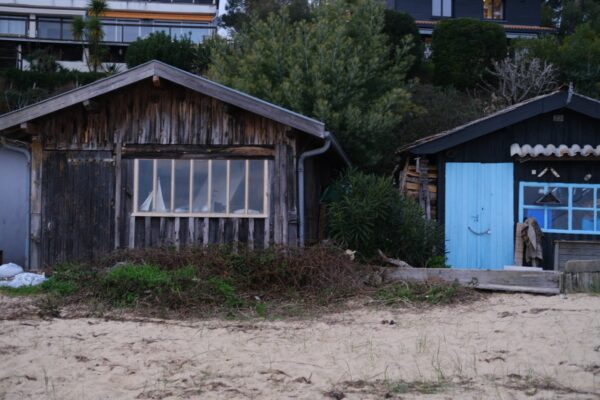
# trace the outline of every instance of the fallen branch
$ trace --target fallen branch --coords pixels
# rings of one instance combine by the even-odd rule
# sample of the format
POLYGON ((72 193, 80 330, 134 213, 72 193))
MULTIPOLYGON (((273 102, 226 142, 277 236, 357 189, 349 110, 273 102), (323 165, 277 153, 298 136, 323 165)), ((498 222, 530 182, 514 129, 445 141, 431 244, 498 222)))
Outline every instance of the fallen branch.
POLYGON ((399 268, 413 268, 412 266, 404 261, 397 259, 387 257, 381 250, 378 250, 378 253, 382 260, 387 263, 395 266, 399 268))

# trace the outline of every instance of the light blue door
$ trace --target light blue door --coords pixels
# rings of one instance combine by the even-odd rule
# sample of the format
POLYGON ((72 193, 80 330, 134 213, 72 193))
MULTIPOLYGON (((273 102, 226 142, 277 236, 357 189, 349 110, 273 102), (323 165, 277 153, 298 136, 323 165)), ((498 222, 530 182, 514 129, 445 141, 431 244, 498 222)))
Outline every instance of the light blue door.
POLYGON ((445 225, 446 243, 448 255, 448 264, 454 268, 489 269, 501 269, 506 265, 512 265, 514 257, 514 232, 513 163, 494 163, 490 164, 474 163, 446 163, 445 225))

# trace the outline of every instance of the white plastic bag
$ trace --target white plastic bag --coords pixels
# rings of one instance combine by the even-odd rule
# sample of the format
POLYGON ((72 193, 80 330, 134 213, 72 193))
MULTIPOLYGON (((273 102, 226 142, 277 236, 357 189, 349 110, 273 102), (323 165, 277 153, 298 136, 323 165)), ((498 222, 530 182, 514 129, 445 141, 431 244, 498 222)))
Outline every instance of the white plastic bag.
POLYGON ((33 273, 20 273, 15 276, 12 280, 8 281, 0 281, 0 287, 4 287, 17 288, 27 286, 36 286, 42 284, 46 279, 44 275, 37 274, 33 273))
POLYGON ((15 275, 23 273, 23 268, 13 263, 8 263, 6 264, 0 265, 0 279, 5 279, 14 277, 15 275))

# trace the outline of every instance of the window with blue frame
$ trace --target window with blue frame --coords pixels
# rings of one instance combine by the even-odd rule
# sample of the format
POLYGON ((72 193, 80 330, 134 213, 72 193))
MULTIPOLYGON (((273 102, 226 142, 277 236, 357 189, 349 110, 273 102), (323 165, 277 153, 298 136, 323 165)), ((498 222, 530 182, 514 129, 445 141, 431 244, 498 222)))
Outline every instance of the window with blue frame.
POLYGON ((584 234, 600 234, 600 208, 599 204, 600 190, 600 184, 573 184, 551 183, 521 182, 519 192, 519 220, 522 221, 530 216, 535 218, 544 232, 584 234))

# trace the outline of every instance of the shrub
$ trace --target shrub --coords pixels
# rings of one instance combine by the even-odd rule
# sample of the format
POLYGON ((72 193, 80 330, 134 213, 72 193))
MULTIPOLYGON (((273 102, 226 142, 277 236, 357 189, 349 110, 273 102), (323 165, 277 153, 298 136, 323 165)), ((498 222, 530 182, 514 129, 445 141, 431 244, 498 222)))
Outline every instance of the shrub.
POLYGON ((381 249, 387 256, 399 258, 415 266, 427 266, 429 260, 444 253, 444 242, 441 227, 434 221, 425 220, 421 209, 413 200, 402 197, 391 184, 391 180, 385 177, 364 174, 355 170, 350 170, 331 188, 335 195, 329 207, 329 228, 333 239, 341 245, 357 251, 360 257, 365 260, 373 259, 381 249))
POLYGON ((387 35, 389 43, 392 45, 392 58, 396 57, 396 47, 403 48, 406 37, 410 37, 412 47, 409 53, 414 57, 413 65, 409 72, 412 75, 419 70, 423 56, 423 46, 419 30, 413 17, 406 13, 388 9, 385 9, 384 20, 383 33, 387 35))
POLYGON ((437 84, 447 86, 452 85, 460 89, 475 88, 486 75, 486 69, 490 67, 493 60, 499 60, 505 58, 507 54, 507 41, 503 27, 495 23, 463 18, 457 19, 439 21, 434 30, 432 46, 434 69, 434 79, 437 84))
POLYGON ((152 60, 158 60, 187 71, 202 72, 206 69, 210 56, 210 51, 201 44, 194 44, 190 38, 186 36, 179 38, 174 38, 163 32, 154 32, 146 38, 137 40, 131 44, 127 50, 125 58, 128 67, 130 68, 152 60))
POLYGON ((376 293, 375 297, 386 305, 390 305, 409 302, 411 303, 422 302, 433 304, 449 304, 458 300, 462 300, 470 294, 473 294, 469 290, 462 287, 457 282, 451 283, 427 281, 423 283, 414 283, 400 282, 385 286, 379 289, 376 293))
MULTIPOLYGON (((475 97, 457 90, 451 87, 438 87, 426 84, 415 85, 412 95, 412 100, 417 107, 416 111, 407 115, 403 124, 398 128, 399 144, 406 144, 418 139, 450 129, 481 117, 484 115, 484 106, 482 101, 475 97)), ((388 156, 393 157, 391 150, 388 156)))

